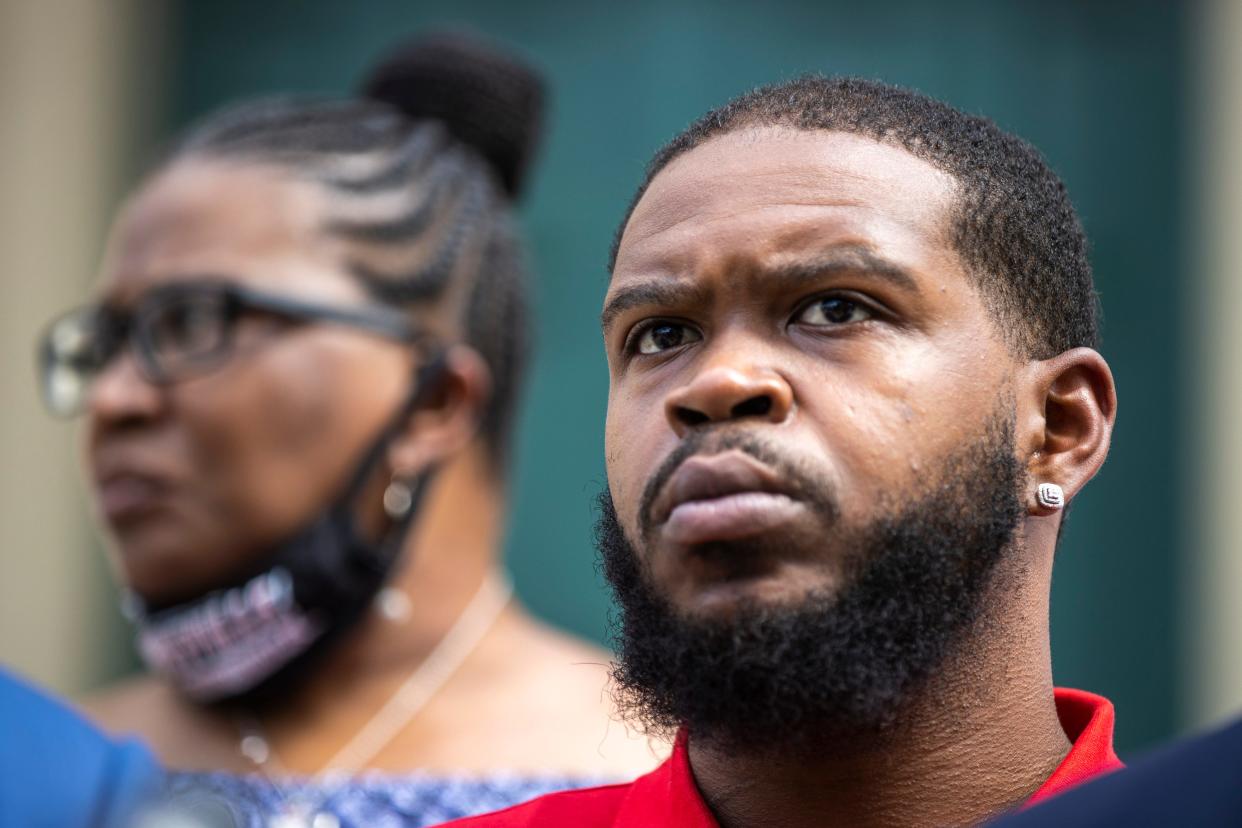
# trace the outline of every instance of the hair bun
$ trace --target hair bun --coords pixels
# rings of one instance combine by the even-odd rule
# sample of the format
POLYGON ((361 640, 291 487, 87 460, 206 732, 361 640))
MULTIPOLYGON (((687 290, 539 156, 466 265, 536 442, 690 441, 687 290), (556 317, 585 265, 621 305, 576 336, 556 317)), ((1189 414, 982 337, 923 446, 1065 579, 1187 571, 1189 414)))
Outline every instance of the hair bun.
POLYGON ((527 170, 541 140, 545 87, 542 77, 525 61, 478 35, 460 31, 441 31, 417 36, 399 44, 372 68, 361 88, 362 96, 392 105, 413 119, 439 119, 457 139, 473 147, 492 165, 509 197, 516 198, 521 193, 527 170))

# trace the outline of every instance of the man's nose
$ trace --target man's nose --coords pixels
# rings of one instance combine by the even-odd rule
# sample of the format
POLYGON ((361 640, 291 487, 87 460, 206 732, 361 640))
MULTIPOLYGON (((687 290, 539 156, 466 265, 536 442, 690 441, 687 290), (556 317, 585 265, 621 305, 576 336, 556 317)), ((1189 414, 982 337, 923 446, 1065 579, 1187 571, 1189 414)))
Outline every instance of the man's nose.
POLYGON ((697 426, 747 418, 759 418, 772 423, 782 422, 790 416, 794 405, 792 388, 783 376, 771 367, 757 365, 748 360, 718 359, 694 375, 688 383, 670 394, 665 403, 666 418, 676 433, 682 437, 688 429, 697 426))

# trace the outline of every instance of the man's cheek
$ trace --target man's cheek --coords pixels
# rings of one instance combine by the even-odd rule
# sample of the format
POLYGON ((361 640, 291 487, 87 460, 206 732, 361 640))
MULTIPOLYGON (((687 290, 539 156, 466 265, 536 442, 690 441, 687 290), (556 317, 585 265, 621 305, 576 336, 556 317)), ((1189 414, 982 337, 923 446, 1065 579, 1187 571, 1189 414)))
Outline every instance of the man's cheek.
POLYGON ((845 480, 851 484, 842 495, 870 499, 881 493, 907 490, 924 478, 937 459, 945 456, 977 433, 978 410, 988 410, 987 405, 949 407, 941 400, 939 409, 914 395, 905 399, 882 399, 871 405, 857 407, 856 416, 834 420, 825 439, 830 456, 845 480))
POLYGON ((619 521, 631 541, 637 539, 638 512, 645 483, 643 469, 654 470, 655 464, 644 465, 646 458, 638 456, 644 441, 640 439, 625 439, 625 430, 610 417, 606 424, 605 449, 606 473, 619 521))
POLYGON ((623 476, 620 485, 614 485, 614 496, 619 521, 627 537, 631 543, 641 547, 642 538, 639 529, 639 521, 638 516, 641 506, 641 495, 642 489, 641 482, 632 482, 630 478, 623 476))

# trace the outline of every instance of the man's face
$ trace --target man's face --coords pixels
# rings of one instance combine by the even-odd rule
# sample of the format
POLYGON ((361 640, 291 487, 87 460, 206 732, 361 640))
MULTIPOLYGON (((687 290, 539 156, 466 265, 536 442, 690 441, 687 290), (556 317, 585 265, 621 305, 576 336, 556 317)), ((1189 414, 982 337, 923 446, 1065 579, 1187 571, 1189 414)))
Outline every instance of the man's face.
POLYGON ((607 479, 620 525, 654 588, 679 614, 695 619, 730 618, 739 607, 796 606, 802 598, 838 595, 866 562, 853 559, 859 533, 916 500, 927 501, 946 462, 979 443, 997 416, 1016 363, 951 243, 954 179, 903 150, 844 133, 761 128, 718 136, 675 160, 655 177, 624 230, 602 318, 611 379, 606 436, 607 479))

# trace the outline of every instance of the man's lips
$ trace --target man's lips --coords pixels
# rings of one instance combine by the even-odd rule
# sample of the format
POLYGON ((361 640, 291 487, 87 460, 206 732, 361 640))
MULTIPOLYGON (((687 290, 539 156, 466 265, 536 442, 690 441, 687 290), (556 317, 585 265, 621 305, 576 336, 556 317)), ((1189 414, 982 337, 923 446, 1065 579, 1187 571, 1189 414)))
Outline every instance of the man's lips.
POLYGON ((653 505, 652 526, 661 526, 665 539, 682 546, 742 538, 768 531, 792 519, 806 509, 805 505, 793 496, 788 486, 773 469, 743 451, 734 449, 713 455, 692 457, 684 461, 671 476, 653 505))

